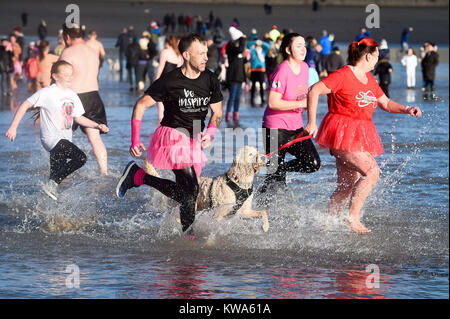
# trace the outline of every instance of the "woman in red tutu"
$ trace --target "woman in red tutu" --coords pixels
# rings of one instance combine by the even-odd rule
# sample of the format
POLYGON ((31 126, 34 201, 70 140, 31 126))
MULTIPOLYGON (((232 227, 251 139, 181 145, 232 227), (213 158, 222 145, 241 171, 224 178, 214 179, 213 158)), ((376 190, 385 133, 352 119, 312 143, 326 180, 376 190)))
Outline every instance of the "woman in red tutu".
POLYGON ((371 117, 378 104, 385 111, 392 113, 402 113, 417 117, 421 116, 421 110, 417 107, 405 106, 389 99, 383 92, 370 72, 378 61, 379 52, 377 42, 370 38, 365 38, 357 42, 352 42, 348 49, 348 65, 334 72, 312 87, 308 97, 308 123, 304 130, 314 136, 317 143, 321 146, 329 149, 331 154, 336 158, 336 164, 338 179, 337 188, 331 196, 328 206, 328 213, 337 215, 342 211, 350 199, 349 214, 346 222, 350 229, 358 233, 371 232, 360 221, 360 211, 365 201, 378 179, 380 171, 374 157, 384 152, 381 141, 371 117), (317 130, 316 115, 319 95, 327 94, 329 111, 326 115, 317 130))

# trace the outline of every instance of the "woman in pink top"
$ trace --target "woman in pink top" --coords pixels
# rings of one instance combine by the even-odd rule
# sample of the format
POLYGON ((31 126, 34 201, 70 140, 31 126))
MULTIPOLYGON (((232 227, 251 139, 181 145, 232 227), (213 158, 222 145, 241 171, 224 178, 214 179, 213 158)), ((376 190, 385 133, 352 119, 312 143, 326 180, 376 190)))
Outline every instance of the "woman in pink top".
MULTIPOLYGON (((280 50, 283 55, 284 60, 274 72, 271 78, 271 86, 268 101, 268 106, 265 111, 263 119, 263 126, 265 133, 265 144, 266 154, 275 151, 281 146, 295 139, 303 130, 303 123, 302 119, 303 109, 307 107, 306 99, 308 92, 309 66, 303 61, 306 54, 305 39, 297 33, 289 33, 283 39, 280 50)), ((274 154, 269 160, 267 176, 260 190, 260 194, 266 192, 268 186, 276 182, 281 182, 284 187, 286 183, 286 172, 294 172, 311 173, 317 171, 320 167, 320 158, 314 145, 310 139, 294 144, 274 154), (286 152, 292 155, 296 158, 285 163, 286 152)))

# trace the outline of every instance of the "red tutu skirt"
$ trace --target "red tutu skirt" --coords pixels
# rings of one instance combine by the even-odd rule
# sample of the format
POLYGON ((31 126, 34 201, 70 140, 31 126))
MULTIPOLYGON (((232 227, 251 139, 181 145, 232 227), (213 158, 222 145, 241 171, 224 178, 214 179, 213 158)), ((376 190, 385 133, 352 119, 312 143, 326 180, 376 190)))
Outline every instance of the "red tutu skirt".
POLYGON ((197 176, 199 178, 202 169, 205 165, 207 160, 205 155, 201 148, 201 142, 199 138, 191 139, 184 134, 171 127, 159 126, 154 133, 150 135, 150 143, 147 152, 147 159, 155 168, 164 169, 183 169, 193 166, 197 176))
POLYGON ((333 113, 328 113, 322 121, 317 134, 315 140, 320 146, 330 149, 343 150, 350 152, 368 152, 374 156, 381 155, 384 151, 382 143, 375 126, 372 120, 365 120, 357 119, 342 115, 333 113))

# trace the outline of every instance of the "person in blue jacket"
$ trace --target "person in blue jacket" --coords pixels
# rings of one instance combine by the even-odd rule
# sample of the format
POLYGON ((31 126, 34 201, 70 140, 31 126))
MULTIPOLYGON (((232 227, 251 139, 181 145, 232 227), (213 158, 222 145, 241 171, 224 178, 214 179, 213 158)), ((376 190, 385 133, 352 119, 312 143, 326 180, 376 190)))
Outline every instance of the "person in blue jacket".
POLYGON ((250 57, 251 69, 251 74, 250 78, 251 82, 251 106, 254 107, 255 105, 254 98, 256 87, 256 82, 258 82, 260 88, 261 106, 264 106, 265 100, 264 89, 266 66, 266 61, 265 63, 266 56, 270 48, 269 44, 258 39, 258 40, 248 43, 248 48, 251 49, 250 57))
POLYGON ((365 38, 370 36, 370 32, 364 27, 363 26, 360 30, 360 33, 355 37, 355 41, 358 42, 364 38, 365 38))
POLYGON ((332 51, 332 43, 328 36, 328 32, 324 29, 322 32, 322 37, 319 41, 319 42, 322 47, 322 51, 320 53, 320 70, 326 70, 326 66, 327 64, 328 58, 332 51))
POLYGON ((408 27, 403 29, 401 37, 401 45, 402 51, 407 52, 409 47, 408 41, 408 37, 409 33, 413 31, 413 29, 412 27, 408 27))

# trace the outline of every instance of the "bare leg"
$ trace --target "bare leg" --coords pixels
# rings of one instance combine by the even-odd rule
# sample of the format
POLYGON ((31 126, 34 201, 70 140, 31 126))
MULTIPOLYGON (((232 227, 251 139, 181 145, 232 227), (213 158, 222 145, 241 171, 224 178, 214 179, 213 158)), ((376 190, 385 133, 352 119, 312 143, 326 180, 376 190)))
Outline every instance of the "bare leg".
POLYGON ((353 188, 355 184, 360 177, 360 174, 356 171, 347 167, 344 162, 340 159, 336 157, 336 165, 338 178, 337 179, 337 187, 331 196, 328 206, 328 213, 331 215, 338 215, 344 209, 348 202, 351 196, 353 188))
POLYGON ((156 170, 151 163, 148 162, 147 159, 145 159, 142 167, 147 174, 154 176, 159 177, 159 175, 156 170))
POLYGON ((85 127, 85 131, 90 143, 92 147, 98 163, 100 169, 100 173, 103 174, 108 175, 107 164, 107 151, 105 146, 100 136, 100 132, 98 129, 86 128, 85 127))
POLYGON ((349 213, 347 223, 352 230, 358 233, 363 233, 370 232, 370 230, 363 226, 360 221, 359 214, 360 216, 360 211, 365 201, 379 177, 379 168, 374 158, 371 154, 366 152, 350 153, 351 152, 333 150, 333 154, 339 159, 348 170, 352 170, 362 175, 353 186, 350 202, 349 213))

